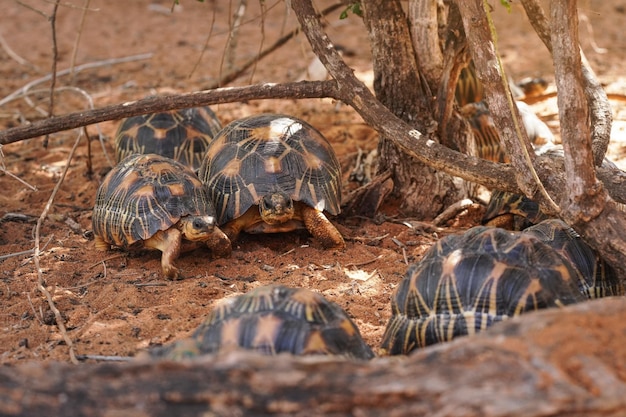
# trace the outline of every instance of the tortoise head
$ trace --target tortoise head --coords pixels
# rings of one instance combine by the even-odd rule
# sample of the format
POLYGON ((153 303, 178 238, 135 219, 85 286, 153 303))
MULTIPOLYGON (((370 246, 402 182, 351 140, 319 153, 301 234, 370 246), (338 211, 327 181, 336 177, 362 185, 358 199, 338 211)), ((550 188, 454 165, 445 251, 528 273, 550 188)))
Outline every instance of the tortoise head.
POLYGON ((260 215, 263 221, 271 225, 284 223, 292 219, 294 212, 294 205, 290 196, 283 192, 274 192, 276 193, 269 194, 262 197, 259 203, 259 207, 260 215))
POLYGON ((211 237, 215 229, 215 220, 214 216, 202 215, 195 216, 192 215, 188 216, 182 217, 178 223, 178 227, 183 235, 184 239, 191 241, 205 241, 211 237))

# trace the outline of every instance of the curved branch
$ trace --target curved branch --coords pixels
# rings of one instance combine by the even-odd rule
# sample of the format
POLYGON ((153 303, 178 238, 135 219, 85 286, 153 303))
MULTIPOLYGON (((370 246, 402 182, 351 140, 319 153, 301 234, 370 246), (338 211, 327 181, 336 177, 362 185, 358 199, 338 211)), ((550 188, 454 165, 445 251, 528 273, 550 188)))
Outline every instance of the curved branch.
POLYGON ((516 107, 513 103, 507 83, 502 81, 507 79, 502 73, 502 69, 496 49, 496 42, 490 28, 490 23, 482 0, 457 0, 456 3, 461 13, 464 28, 470 46, 470 50, 476 69, 476 75, 484 87, 491 116, 501 135, 501 139, 513 165, 516 169, 518 183, 524 194, 530 197, 535 195, 537 190, 542 191, 536 195, 536 201, 555 212, 554 205, 550 196, 545 192, 543 184, 537 180, 533 162, 535 157, 531 143, 523 126, 519 123, 520 117, 516 107))

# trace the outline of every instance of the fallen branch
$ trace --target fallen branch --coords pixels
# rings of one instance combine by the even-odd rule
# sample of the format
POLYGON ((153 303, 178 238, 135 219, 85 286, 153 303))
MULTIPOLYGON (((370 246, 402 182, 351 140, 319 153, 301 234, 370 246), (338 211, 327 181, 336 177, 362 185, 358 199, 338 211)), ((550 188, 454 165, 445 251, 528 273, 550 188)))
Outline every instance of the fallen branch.
POLYGON ((0 369, 0 414, 8 416, 74 415, 78 412, 84 416, 121 415, 137 416, 208 415, 371 416, 506 417, 523 416, 620 417, 626 408, 626 351, 624 347, 626 331, 626 301, 621 298, 610 298, 525 315, 499 324, 483 334, 418 351, 408 357, 378 358, 368 362, 355 362, 329 357, 294 357, 286 354, 272 357, 243 352, 235 352, 180 362, 135 360, 127 363, 88 363, 78 366, 55 362, 24 363, 0 369))

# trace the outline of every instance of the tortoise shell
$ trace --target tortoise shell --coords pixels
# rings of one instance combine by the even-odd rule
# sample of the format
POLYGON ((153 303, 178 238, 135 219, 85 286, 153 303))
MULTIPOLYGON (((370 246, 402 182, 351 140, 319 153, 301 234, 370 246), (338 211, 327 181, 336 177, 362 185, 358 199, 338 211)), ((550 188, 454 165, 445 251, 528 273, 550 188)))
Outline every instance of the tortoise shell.
POLYGON ((477 78, 474 62, 471 60, 468 65, 461 69, 455 91, 455 99, 460 108, 470 103, 480 102, 480 101, 484 100, 484 88, 482 83, 477 78))
MULTIPOLYGON (((468 119, 473 132, 475 141, 474 148, 475 156, 495 162, 510 163, 510 157, 502 145, 498 131, 492 118, 487 103, 484 101, 473 103, 469 103, 461 108, 461 114, 468 119)), ((540 119, 526 103, 520 101, 516 101, 522 123, 532 144, 536 146, 541 146, 554 143, 554 136, 547 125, 540 119)))
POLYGON ((473 133, 475 142, 471 148, 474 155, 484 159, 496 162, 509 163, 510 159, 506 151, 501 145, 499 134, 491 116, 485 100, 480 102, 470 103, 461 108, 461 114, 467 118, 473 133))
POLYGON ((172 263, 179 253, 182 239, 204 242, 219 255, 228 255, 230 251, 230 242, 224 233, 216 226, 214 207, 201 182, 190 168, 169 158, 153 154, 142 155, 134 153, 123 160, 107 174, 97 192, 92 217, 92 223, 97 249, 108 249, 111 244, 125 249, 143 247, 158 249, 163 252, 162 262, 165 275, 171 278, 180 278, 179 272, 172 263))
MULTIPOLYGON (((455 99, 458 105, 462 107, 470 103, 480 102, 485 99, 484 88, 477 76, 474 62, 471 59, 468 64, 460 71, 455 91, 455 99)), ((526 78, 516 83, 509 79, 509 87, 514 98, 518 100, 539 96, 544 93, 548 86, 547 81, 541 78, 526 78)))
POLYGON ((497 190, 492 192, 488 205, 481 221, 485 225, 501 227, 511 230, 522 230, 528 227, 539 223, 549 218, 540 208, 538 203, 523 195, 504 191, 497 190))
POLYGON ((324 298, 321 294, 302 288, 291 288, 279 285, 271 285, 257 288, 246 294, 228 299, 218 305, 188 339, 181 340, 169 345, 153 349, 152 356, 176 359, 237 349, 247 349, 270 355, 286 352, 296 355, 310 355, 314 354, 339 355, 356 359, 369 359, 374 356, 372 350, 363 340, 358 329, 342 308, 324 298))
POLYGON ((617 272, 598 255, 580 236, 577 232, 560 219, 548 219, 526 229, 522 232, 534 235, 547 244, 570 262, 580 273, 578 284, 580 292, 588 298, 598 298, 608 296, 620 296, 625 294, 624 285, 618 277, 617 272))
POLYGON ((149 114, 127 118, 120 123, 115 138, 116 161, 119 162, 129 155, 136 153, 141 154, 153 153, 171 158, 197 170, 201 163, 207 148, 212 139, 222 127, 221 123, 213 111, 208 107, 197 107, 149 114))
POLYGON ((442 239, 427 251, 420 262, 411 266, 392 296, 392 316, 388 323, 383 337, 382 350, 389 354, 406 354, 416 348, 450 340, 458 336, 469 335, 485 330, 495 323, 526 312, 544 308, 562 306, 586 300, 579 290, 578 272, 571 263, 532 233, 510 232, 503 229, 477 226, 462 234, 450 235, 442 239))
POLYGON ((222 224, 241 216, 253 205, 257 205, 263 196, 279 190, 286 192, 292 199, 335 215, 340 213, 341 188, 340 187, 341 175, 340 165, 330 144, 322 134, 306 122, 291 116, 276 114, 262 114, 239 119, 229 124, 217 135, 211 143, 199 172, 200 180, 207 185, 217 209, 218 223, 222 224))
POLYGON ((191 169, 171 159, 153 154, 144 155, 134 154, 123 160, 107 174, 97 192, 92 219, 94 233, 116 246, 128 248, 141 241, 146 240, 161 230, 165 230, 176 224, 182 217, 192 215, 202 215, 215 216, 215 210, 202 184, 191 169))

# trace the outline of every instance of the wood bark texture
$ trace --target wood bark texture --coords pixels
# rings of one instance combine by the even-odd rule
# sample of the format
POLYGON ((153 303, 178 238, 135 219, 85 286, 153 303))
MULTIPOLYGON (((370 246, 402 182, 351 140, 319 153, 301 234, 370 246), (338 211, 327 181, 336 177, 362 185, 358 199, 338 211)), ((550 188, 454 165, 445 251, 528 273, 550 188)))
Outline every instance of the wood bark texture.
POLYGON ((86 416, 361 416, 516 417, 554 416, 591 417, 623 416, 626 404, 626 301, 623 297, 592 301, 569 307, 528 314, 495 326, 490 331, 419 351, 408 357, 377 358, 369 362, 358 362, 322 357, 299 358, 286 355, 267 357, 245 352, 236 352, 181 362, 164 361, 70 365, 66 363, 32 363, 0 368, 0 415, 25 417, 49 415, 86 416))
MULTIPOLYGON (((377 99, 396 116, 422 132, 428 132, 434 126, 432 104, 429 99, 432 95, 426 79, 420 75, 408 22, 400 1, 396 0, 382 2, 374 0, 362 1, 365 25, 369 33, 373 59, 374 81, 374 88, 377 99)), ((405 213, 424 219, 432 219, 446 207, 462 198, 462 192, 449 175, 444 172, 438 171, 420 161, 410 157, 389 137, 382 135, 379 146, 381 168, 391 171, 395 186, 395 192, 403 197, 401 208, 405 213)), ((430 1, 431 7, 424 11, 433 13, 430 17, 435 24, 437 13, 436 2, 430 1)), ((437 40, 433 46, 440 51, 437 40)), ((433 27, 434 34, 437 35, 437 28, 433 27)))

